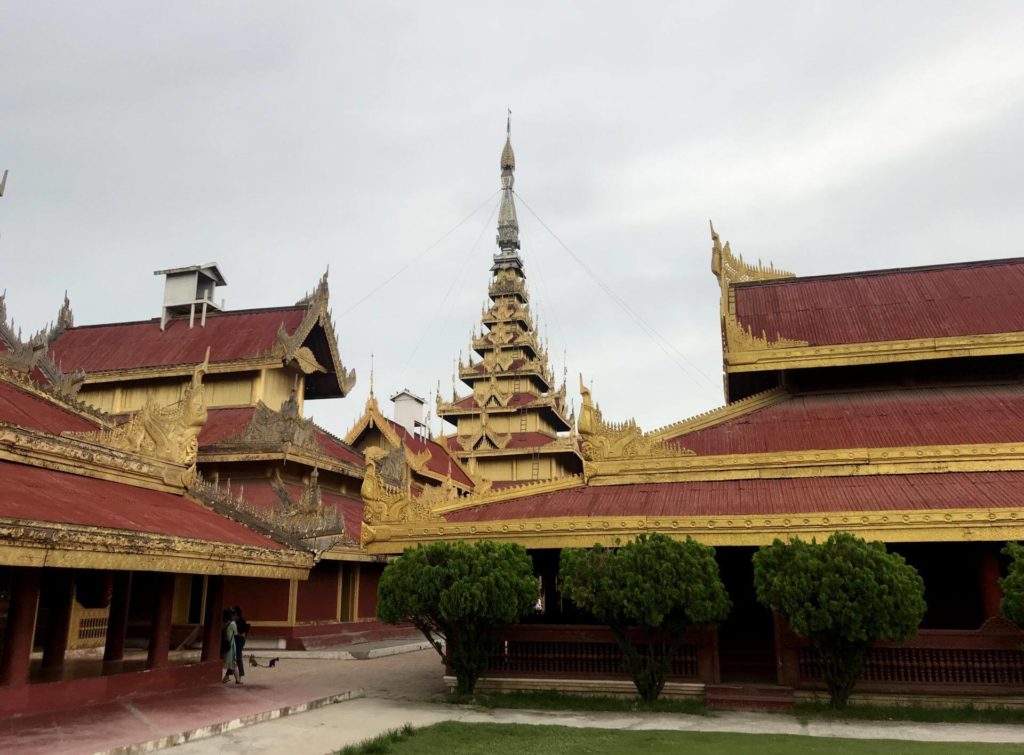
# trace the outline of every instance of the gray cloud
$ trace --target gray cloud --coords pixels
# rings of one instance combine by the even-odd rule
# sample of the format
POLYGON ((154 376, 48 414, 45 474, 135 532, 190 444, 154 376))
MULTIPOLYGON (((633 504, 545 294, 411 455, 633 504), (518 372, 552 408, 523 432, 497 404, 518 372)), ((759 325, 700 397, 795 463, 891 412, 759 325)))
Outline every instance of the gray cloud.
POLYGON ((559 370, 567 350, 571 382, 578 370, 591 377, 606 414, 656 427, 721 401, 717 290, 709 269, 709 216, 740 253, 808 274, 1014 255, 1022 231, 1019 159, 1024 152, 1024 57, 1018 39, 1024 12, 1017 3, 701 3, 576 4, 362 3, 79 4, 26 2, 5 5, 0 31, 0 166, 12 170, 7 194, 0 202, 0 286, 8 289, 9 310, 30 330, 52 318, 67 287, 80 323, 143 318, 157 314, 161 286, 152 269, 216 259, 227 274, 229 307, 268 306, 297 300, 329 263, 343 356, 365 379, 351 398, 309 406, 317 417, 341 433, 362 408, 371 351, 376 354, 378 390, 450 388, 451 361, 466 348, 483 299, 494 232, 486 207, 376 296, 347 313, 346 309, 441 236, 496 190, 505 106, 513 107, 518 190, 558 236, 690 362, 666 353, 602 292, 523 206, 520 210, 527 270, 559 370))

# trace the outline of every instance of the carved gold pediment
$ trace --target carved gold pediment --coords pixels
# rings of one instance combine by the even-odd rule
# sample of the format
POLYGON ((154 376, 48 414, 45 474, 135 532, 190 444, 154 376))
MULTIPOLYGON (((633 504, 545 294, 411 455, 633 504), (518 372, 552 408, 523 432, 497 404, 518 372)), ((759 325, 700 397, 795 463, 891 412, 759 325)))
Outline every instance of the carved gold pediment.
POLYGON ((756 265, 745 262, 742 257, 732 254, 728 240, 723 246, 717 233, 711 224, 712 246, 712 271, 719 280, 721 289, 720 307, 724 345, 727 351, 756 351, 804 346, 808 345, 806 341, 786 338, 777 333, 771 338, 763 329, 760 334, 754 333, 752 327, 742 325, 736 317, 730 286, 736 283, 782 279, 795 277, 793 273, 775 268, 770 262, 766 265, 759 260, 756 265))
POLYGON ((231 445, 276 446, 288 445, 315 454, 321 454, 322 450, 317 440, 317 429, 312 421, 299 416, 296 393, 294 388, 290 398, 283 403, 281 411, 274 411, 261 402, 257 403, 252 417, 249 423, 240 433, 217 444, 223 446, 231 445))
POLYGON ((494 407, 507 407, 514 394, 511 389, 502 385, 493 374, 488 381, 477 381, 473 387, 473 395, 475 404, 481 408, 494 407))
POLYGON ((202 380, 208 366, 209 356, 207 351, 206 360, 194 371, 191 383, 186 386, 180 399, 169 406, 161 405, 151 399, 125 423, 112 429, 86 432, 67 432, 62 434, 128 452, 188 466, 195 463, 198 451, 198 436, 207 418, 207 411, 202 380))
POLYGON ((580 388, 582 403, 578 423, 578 430, 580 438, 580 450, 585 462, 605 461, 615 459, 693 455, 693 452, 670 445, 652 436, 645 435, 633 419, 618 423, 609 423, 603 420, 600 407, 593 404, 590 391, 580 375, 580 388))

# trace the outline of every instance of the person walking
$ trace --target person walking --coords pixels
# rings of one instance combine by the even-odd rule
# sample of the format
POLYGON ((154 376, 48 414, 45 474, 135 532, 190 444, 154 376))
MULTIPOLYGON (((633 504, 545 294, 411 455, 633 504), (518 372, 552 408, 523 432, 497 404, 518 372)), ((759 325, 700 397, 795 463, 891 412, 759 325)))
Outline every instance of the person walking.
POLYGON ((221 647, 221 654, 225 662, 225 668, 222 683, 227 683, 233 675, 236 684, 242 684, 238 670, 236 647, 237 626, 234 620, 234 611, 230 609, 223 609, 223 623, 221 647))
POLYGON ((243 653, 246 642, 247 634, 251 626, 244 618, 242 610, 238 605, 233 608, 235 622, 237 631, 235 637, 236 661, 237 670, 240 677, 244 677, 245 673, 245 666, 243 653))

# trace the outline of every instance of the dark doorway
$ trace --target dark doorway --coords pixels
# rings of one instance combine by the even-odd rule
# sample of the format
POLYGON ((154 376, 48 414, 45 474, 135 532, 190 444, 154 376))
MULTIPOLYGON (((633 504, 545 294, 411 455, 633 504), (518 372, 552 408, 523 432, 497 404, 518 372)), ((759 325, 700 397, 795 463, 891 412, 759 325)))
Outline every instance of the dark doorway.
POLYGON ((722 682, 777 683, 773 620, 771 612, 755 600, 752 557, 756 549, 752 547, 720 548, 715 549, 722 579, 733 605, 729 617, 719 626, 719 647, 720 669, 722 682))

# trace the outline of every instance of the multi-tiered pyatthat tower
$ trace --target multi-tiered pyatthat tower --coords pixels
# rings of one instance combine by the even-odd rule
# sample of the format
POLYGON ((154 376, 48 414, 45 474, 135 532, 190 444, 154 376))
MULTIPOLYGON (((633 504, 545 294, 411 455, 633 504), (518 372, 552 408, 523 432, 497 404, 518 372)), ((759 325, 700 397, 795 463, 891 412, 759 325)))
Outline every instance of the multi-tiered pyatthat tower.
POLYGON ((494 255, 488 292, 491 304, 482 311, 480 335, 473 336, 469 361, 458 365, 459 378, 473 390, 470 395, 461 398, 453 392, 452 402, 437 401, 437 413, 442 419, 456 426, 456 432, 444 439, 451 451, 465 464, 471 473, 500 487, 513 483, 553 479, 579 473, 582 467, 575 437, 568 434, 574 424, 567 411, 565 380, 557 391, 546 351, 536 335, 520 248, 519 231, 513 191, 515 162, 509 124, 506 142, 501 154, 502 197, 498 220, 498 253, 494 255))

